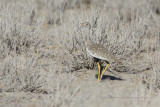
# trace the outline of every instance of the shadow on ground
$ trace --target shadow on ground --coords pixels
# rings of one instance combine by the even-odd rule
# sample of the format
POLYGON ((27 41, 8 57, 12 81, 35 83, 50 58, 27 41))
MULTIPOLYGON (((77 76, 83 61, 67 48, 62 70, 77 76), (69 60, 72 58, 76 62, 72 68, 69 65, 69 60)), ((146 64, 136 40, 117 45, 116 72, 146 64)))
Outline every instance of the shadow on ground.
MULTIPOLYGON (((114 76, 108 75, 103 75, 102 80, 107 80, 105 79, 112 80, 125 80, 114 76)), ((98 74, 97 74, 95 76, 98 80, 98 74)))

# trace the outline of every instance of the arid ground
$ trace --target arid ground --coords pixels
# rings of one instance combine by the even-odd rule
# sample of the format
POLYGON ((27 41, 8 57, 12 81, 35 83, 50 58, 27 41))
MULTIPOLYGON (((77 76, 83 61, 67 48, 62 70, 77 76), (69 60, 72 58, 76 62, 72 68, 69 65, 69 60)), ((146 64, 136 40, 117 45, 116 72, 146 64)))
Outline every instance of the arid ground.
MULTIPOLYGON (((160 49, 160 0, 0 0, 0 107, 157 107, 160 103, 160 49), (84 22, 89 22, 92 26, 90 39, 95 43, 101 45, 107 49, 118 58, 123 64, 123 66, 111 63, 100 82, 97 82, 98 67, 91 57, 87 55, 86 51, 85 42, 88 35, 85 28, 81 28, 80 24, 84 22)), ((102 68, 104 68, 106 64, 104 61, 102 68)))

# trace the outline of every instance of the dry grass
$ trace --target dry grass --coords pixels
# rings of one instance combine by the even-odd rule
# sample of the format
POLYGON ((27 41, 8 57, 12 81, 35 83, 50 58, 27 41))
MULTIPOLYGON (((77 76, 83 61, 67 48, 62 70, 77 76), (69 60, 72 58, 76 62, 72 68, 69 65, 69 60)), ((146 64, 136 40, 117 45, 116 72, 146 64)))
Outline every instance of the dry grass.
POLYGON ((70 106, 104 106, 108 105, 113 106, 150 106, 157 106, 159 96, 156 98, 152 98, 159 93, 160 85, 160 66, 160 30, 160 0, 143 0, 139 1, 129 0, 124 2, 123 0, 104 0, 100 1, 94 0, 42 0, 34 0, 30 1, 22 0, 0 0, 0 106, 28 106, 32 107, 47 106, 59 107, 70 106), (121 60, 126 67, 123 67, 113 64, 109 67, 109 71, 118 72, 125 78, 125 81, 112 80, 105 80, 97 84, 95 76, 97 68, 96 65, 86 53, 84 44, 87 35, 86 31, 78 26, 83 22, 90 22, 92 26, 92 34, 91 39, 96 43, 103 45, 121 60))

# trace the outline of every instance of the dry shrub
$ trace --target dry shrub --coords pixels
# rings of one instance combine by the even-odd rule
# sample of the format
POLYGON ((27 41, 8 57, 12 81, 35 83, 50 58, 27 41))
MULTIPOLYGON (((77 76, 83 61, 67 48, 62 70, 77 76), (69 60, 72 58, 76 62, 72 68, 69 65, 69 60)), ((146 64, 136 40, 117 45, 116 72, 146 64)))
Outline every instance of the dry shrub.
POLYGON ((15 2, 16 1, 8 1, 0 0, 0 12, 0 87, 0 92, 18 92, 22 91, 26 92, 48 94, 47 104, 55 106, 74 106, 76 102, 81 103, 81 99, 85 97, 82 95, 78 96, 79 90, 81 90, 82 84, 75 84, 74 81, 78 77, 71 76, 70 72, 76 72, 80 69, 97 69, 94 62, 91 59, 86 53, 85 46, 84 44, 88 35, 88 31, 79 27, 80 23, 85 22, 90 22, 92 26, 91 34, 92 33, 91 39, 96 43, 103 45, 123 62, 124 66, 111 64, 108 70, 137 74, 150 69, 150 73, 142 75, 140 79, 146 86, 149 90, 158 90, 160 86, 159 85, 159 56, 160 36, 159 30, 160 26, 158 7, 157 8, 158 1, 143 2, 141 1, 136 2, 132 0, 126 3, 114 0, 113 1, 105 0, 100 1, 68 0, 66 1, 62 0, 58 1, 50 0, 52 1, 46 0, 47 1, 39 0, 27 1, 23 0, 15 2), (87 4, 91 6, 90 8, 83 8, 83 4, 87 4))

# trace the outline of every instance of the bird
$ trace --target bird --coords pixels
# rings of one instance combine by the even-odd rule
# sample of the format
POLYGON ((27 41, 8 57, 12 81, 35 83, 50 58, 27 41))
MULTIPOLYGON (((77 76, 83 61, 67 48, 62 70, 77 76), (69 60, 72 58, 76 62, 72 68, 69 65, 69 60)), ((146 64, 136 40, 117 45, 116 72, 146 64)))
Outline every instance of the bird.
POLYGON ((87 40, 85 40, 86 53, 96 61, 98 66, 98 81, 102 80, 103 75, 104 73, 107 69, 111 62, 120 63, 120 59, 118 58, 114 55, 102 45, 94 43, 90 38, 91 34, 90 31, 91 33, 91 24, 88 22, 83 22, 85 23, 81 23, 80 26, 80 27, 87 28, 88 31, 88 35, 85 36, 87 36, 87 40), (105 61, 107 64, 101 73, 101 68, 100 61, 105 61))

